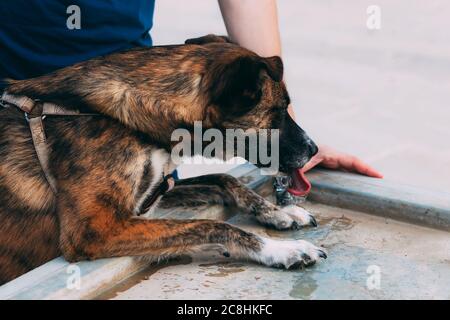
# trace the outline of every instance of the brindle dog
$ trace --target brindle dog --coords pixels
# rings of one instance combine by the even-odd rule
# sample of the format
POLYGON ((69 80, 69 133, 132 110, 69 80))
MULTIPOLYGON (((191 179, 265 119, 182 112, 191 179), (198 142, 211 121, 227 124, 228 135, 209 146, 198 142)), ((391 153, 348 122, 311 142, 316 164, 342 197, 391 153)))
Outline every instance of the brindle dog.
MULTIPOLYGON (((287 114, 289 98, 283 81, 283 66, 280 57, 263 58, 220 37, 210 35, 189 40, 183 45, 140 48, 92 59, 34 79, 9 82, 8 93, 60 104, 70 108, 94 110, 103 116, 51 117, 45 118, 45 129, 50 150, 50 169, 57 182, 58 192, 53 194, 42 172, 23 113, 13 106, 0 110, 0 284, 8 281, 60 255, 71 261, 121 256, 145 256, 160 257, 173 255, 208 244, 219 244, 231 257, 248 259, 268 265, 289 267, 312 264, 326 255, 321 249, 305 241, 281 241, 264 238, 219 221, 152 219, 148 216, 137 216, 146 200, 162 180, 163 165, 170 161, 169 155, 174 144, 170 139, 171 132, 179 127, 192 130, 194 121, 202 121, 203 128, 244 128, 280 128, 281 170, 288 171, 303 166, 317 151, 317 147, 287 114)), ((163 196, 160 207, 180 206, 193 208, 201 204, 217 203, 251 215, 264 224, 279 229, 287 229, 316 223, 314 218, 303 209, 293 206, 281 209, 267 201, 232 177, 224 174, 214 174, 178 181, 174 189, 163 196)))

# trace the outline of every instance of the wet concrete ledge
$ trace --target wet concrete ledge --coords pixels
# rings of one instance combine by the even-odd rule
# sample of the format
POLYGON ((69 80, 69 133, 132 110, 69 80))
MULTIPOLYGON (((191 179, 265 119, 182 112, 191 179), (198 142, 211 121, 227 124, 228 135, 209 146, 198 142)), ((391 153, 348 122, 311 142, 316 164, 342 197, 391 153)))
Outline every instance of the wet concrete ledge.
MULTIPOLYGON (((316 170, 307 175, 314 186, 309 200, 344 208, 352 209, 391 218, 405 220, 419 224, 450 231, 450 195, 443 193, 423 190, 391 183, 387 181, 367 178, 345 173, 341 173, 324 170, 316 170)), ((149 265, 131 257, 116 258, 82 262, 70 264, 60 257, 0 287, 0 299, 86 299, 93 298, 119 282, 144 269, 149 265), (80 274, 78 287, 76 278, 80 274)), ((234 169, 229 173, 235 176, 248 186, 254 189, 270 182, 270 177, 260 175, 259 170, 249 164, 244 164, 234 169)), ((226 220, 230 217, 217 208, 210 208, 202 214, 196 214, 195 218, 206 218, 226 220)), ((157 218, 189 218, 194 217, 191 213, 174 211, 162 211, 154 213, 157 218)))
POLYGON ((307 174, 313 186, 309 200, 337 207, 369 213, 388 218, 394 219, 443 230, 450 231, 450 194, 445 192, 428 190, 424 188, 420 188, 398 184, 387 180, 370 178, 354 174, 319 169, 307 174))

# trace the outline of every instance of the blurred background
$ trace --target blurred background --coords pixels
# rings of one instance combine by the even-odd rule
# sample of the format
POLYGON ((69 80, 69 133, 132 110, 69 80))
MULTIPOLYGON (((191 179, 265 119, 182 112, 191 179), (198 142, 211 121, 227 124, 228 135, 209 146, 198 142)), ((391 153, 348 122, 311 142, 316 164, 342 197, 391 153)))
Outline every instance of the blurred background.
MULTIPOLYGON (((446 0, 376 0, 376 2, 363 0, 279 0, 278 5, 287 85, 292 99, 298 122, 316 142, 329 145, 360 157, 381 171, 387 179, 410 185, 450 192, 450 2, 446 0), (370 30, 366 24, 369 17, 366 11, 370 5, 377 5, 381 10, 381 30, 370 30)), ((156 2, 155 23, 152 33, 155 45, 181 43, 186 39, 210 33, 226 34, 217 2, 212 0, 165 0, 156 2)), ((226 171, 230 166, 204 165, 190 165, 180 168, 181 177, 210 172, 226 171)))

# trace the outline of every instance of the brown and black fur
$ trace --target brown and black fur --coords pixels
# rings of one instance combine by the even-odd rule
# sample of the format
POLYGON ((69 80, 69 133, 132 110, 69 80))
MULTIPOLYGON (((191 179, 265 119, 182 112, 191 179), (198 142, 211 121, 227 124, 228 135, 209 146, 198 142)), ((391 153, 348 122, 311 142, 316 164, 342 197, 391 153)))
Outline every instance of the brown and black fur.
MULTIPOLYGON (((284 136, 293 134, 285 128, 296 125, 285 115, 289 99, 282 80, 282 63, 278 57, 264 59, 222 38, 208 36, 187 41, 187 45, 141 48, 97 58, 33 79, 11 82, 7 90, 11 94, 22 95, 71 107, 99 112, 103 116, 48 117, 44 123, 50 149, 50 167, 58 185, 58 194, 53 194, 40 167, 23 113, 12 106, 0 110, 0 285, 60 255, 71 261, 118 256, 162 256, 174 254, 204 244, 216 243, 224 245, 229 252, 258 251, 261 243, 258 237, 225 223, 208 220, 159 220, 136 217, 136 204, 155 177, 162 177, 161 172, 153 172, 152 155, 159 150, 169 153, 173 145, 169 135, 176 128, 192 128, 194 121, 203 121, 203 128, 281 128, 284 136)), ((259 217, 270 225, 271 216, 277 208, 243 186, 235 179, 225 175, 214 175, 183 180, 160 201, 161 206, 195 206, 209 201, 226 205, 259 217)), ((287 170, 300 166, 315 153, 317 149, 301 130, 293 128, 305 139, 290 143, 283 150, 290 152, 282 163, 287 170)))

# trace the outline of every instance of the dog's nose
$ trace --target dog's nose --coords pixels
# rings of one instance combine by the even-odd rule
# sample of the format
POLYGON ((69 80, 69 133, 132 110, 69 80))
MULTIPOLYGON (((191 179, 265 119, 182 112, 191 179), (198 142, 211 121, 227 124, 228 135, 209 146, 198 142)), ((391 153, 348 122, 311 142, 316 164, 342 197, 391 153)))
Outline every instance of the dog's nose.
POLYGON ((308 143, 308 150, 311 157, 312 157, 318 153, 318 148, 316 144, 312 141, 308 143))

